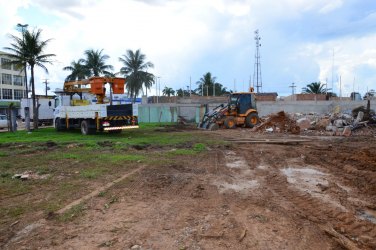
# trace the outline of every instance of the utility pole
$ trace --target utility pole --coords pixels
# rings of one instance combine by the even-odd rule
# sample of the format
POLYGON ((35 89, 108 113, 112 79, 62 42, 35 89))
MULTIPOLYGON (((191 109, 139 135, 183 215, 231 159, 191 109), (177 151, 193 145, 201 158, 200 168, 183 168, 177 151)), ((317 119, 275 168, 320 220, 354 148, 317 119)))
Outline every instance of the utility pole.
POLYGON ((332 87, 331 85, 332 89, 332 93, 334 93, 334 48, 333 48, 332 63, 332 87))
POLYGON ((190 90, 189 95, 191 98, 191 91, 192 93, 191 86, 191 77, 190 75, 190 81, 189 90, 190 90))
POLYGON ((260 42, 261 38, 259 35, 259 31, 258 29, 254 32, 255 34, 256 48, 255 56, 254 73, 253 80, 256 87, 257 93, 263 92, 262 91, 262 85, 261 68, 260 55, 260 51, 259 49, 261 45, 260 42))
POLYGON ((295 93, 295 90, 296 86, 294 82, 289 86, 292 90, 292 97, 295 93))
MULTIPOLYGON (((30 105, 28 95, 29 94, 27 76, 27 64, 25 61, 24 67, 24 71, 25 75, 24 80, 25 84, 26 96, 27 106, 24 111, 25 113, 25 123, 26 129, 29 133, 31 131, 30 128, 30 105)), ((18 23, 16 27, 21 28, 22 36, 23 41, 24 41, 25 33, 26 28, 27 30, 28 24, 22 24, 18 23)))
POLYGON ((48 79, 45 79, 44 83, 45 85, 45 96, 47 97, 48 96, 47 92, 50 88, 48 86, 49 82, 48 84, 48 79))

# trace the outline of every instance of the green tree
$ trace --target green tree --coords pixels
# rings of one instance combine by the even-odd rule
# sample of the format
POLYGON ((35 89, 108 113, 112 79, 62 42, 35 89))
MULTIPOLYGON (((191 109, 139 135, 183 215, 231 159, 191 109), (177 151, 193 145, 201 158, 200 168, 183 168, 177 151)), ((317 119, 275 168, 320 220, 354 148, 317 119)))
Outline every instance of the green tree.
POLYGON ((194 92, 200 95, 207 96, 219 96, 230 93, 230 91, 228 91, 226 87, 222 87, 224 86, 216 81, 216 77, 213 77, 211 73, 207 72, 208 73, 204 74, 196 84, 198 84, 198 88, 194 90, 194 92))
POLYGON ((46 48, 51 39, 45 40, 46 41, 41 40, 41 29, 30 31, 26 29, 23 33, 21 38, 14 35, 10 35, 10 38, 13 40, 9 47, 3 48, 11 53, 9 56, 11 60, 10 63, 18 66, 25 65, 29 65, 31 74, 31 78, 30 78, 32 93, 33 117, 34 129, 38 129, 38 107, 36 106, 35 89, 35 78, 34 71, 35 65, 45 70, 46 73, 48 73, 48 68, 43 64, 52 64, 52 58, 56 54, 43 54, 46 48))
POLYGON ((148 68, 152 68, 155 66, 150 62, 146 62, 146 57, 139 49, 134 52, 131 50, 127 50, 125 54, 121 57, 119 57, 119 61, 123 63, 124 66, 120 69, 120 73, 126 77, 126 87, 128 91, 129 96, 135 101, 135 99, 139 94, 144 85, 146 90, 150 88, 154 82, 155 76, 151 73, 147 72, 148 68))
POLYGON ((303 93, 316 94, 322 94, 326 91, 324 87, 326 85, 321 84, 321 82, 312 82, 312 83, 307 85, 306 87, 302 88, 303 93))
POLYGON ((171 88, 166 86, 162 91, 163 95, 170 97, 172 94, 172 96, 175 95, 175 90, 174 90, 171 88))
POLYGON ((111 75, 112 73, 108 70, 113 70, 113 65, 109 65, 104 62, 110 58, 107 54, 102 54, 104 49, 100 50, 96 50, 90 49, 91 50, 86 50, 84 53, 86 57, 87 58, 83 61, 87 69, 90 73, 90 76, 111 75))
MULTIPOLYGON (((179 97, 190 96, 190 94, 188 90, 184 90, 181 88, 176 90, 176 95, 179 97)), ((193 94, 195 94, 195 92, 193 91, 190 92, 193 94)))
POLYGON ((90 71, 86 66, 84 63, 85 61, 84 59, 80 59, 76 61, 73 60, 70 65, 63 68, 63 70, 67 71, 71 71, 71 74, 67 76, 65 80, 68 81, 72 81, 84 79, 90 76, 90 71))

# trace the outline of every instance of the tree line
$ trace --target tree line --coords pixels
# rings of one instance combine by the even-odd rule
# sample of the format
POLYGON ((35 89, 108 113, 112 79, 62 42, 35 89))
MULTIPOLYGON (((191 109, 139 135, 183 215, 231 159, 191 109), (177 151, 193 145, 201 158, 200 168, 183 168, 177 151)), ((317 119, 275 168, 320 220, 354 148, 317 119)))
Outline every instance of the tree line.
MULTIPOLYGON (((70 65, 63 67, 63 71, 70 71, 64 81, 72 81, 79 80, 95 76, 104 76, 113 77, 120 75, 126 78, 126 87, 128 95, 134 100, 145 89, 146 93, 156 81, 156 77, 147 70, 154 68, 154 64, 150 61, 146 61, 146 55, 142 53, 140 49, 135 51, 127 50, 125 54, 117 59, 123 64, 119 72, 114 72, 114 67, 106 62, 110 57, 101 50, 88 49, 84 51, 83 57, 76 60, 71 61, 70 65)), ((38 109, 36 104, 35 91, 35 67, 40 67, 48 74, 47 64, 53 64, 56 55, 45 53, 47 46, 53 39, 42 40, 41 36, 42 30, 38 29, 28 30, 27 28, 22 31, 21 36, 10 35, 11 42, 9 47, 3 47, 10 53, 6 55, 11 59, 8 63, 14 65, 22 71, 25 70, 25 79, 27 79, 27 69, 30 69, 30 80, 34 125, 34 129, 38 129, 38 109)), ((196 83, 198 88, 185 90, 181 88, 176 90, 166 86, 162 91, 163 95, 170 96, 174 95, 181 96, 197 95, 206 96, 219 96, 233 92, 225 87, 208 71, 196 83)))

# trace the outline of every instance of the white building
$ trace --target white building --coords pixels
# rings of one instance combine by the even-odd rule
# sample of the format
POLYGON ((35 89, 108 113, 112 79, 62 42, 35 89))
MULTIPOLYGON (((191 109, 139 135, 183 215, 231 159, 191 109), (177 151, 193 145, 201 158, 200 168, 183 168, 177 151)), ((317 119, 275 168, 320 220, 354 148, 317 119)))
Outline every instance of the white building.
POLYGON ((6 64, 11 60, 7 56, 8 53, 0 51, 0 114, 5 113, 5 109, 8 108, 12 102, 16 107, 20 108, 20 102, 21 98, 26 97, 25 75, 25 71, 16 67, 18 66, 6 64))

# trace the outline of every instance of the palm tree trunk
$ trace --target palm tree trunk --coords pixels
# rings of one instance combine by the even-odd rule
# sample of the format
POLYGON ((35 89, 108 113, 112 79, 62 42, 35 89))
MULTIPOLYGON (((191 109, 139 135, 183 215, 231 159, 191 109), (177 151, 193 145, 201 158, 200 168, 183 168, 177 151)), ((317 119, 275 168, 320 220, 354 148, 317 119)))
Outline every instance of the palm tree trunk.
POLYGON ((31 75, 32 93, 32 98, 33 116, 33 125, 34 129, 38 129, 38 110, 36 104, 35 90, 34 75, 34 65, 30 65, 31 67, 31 75))

